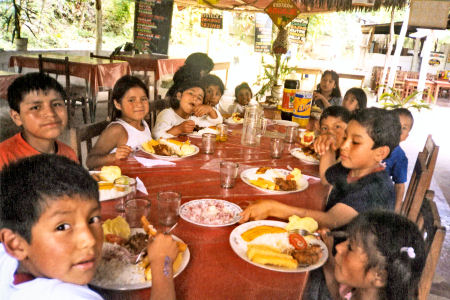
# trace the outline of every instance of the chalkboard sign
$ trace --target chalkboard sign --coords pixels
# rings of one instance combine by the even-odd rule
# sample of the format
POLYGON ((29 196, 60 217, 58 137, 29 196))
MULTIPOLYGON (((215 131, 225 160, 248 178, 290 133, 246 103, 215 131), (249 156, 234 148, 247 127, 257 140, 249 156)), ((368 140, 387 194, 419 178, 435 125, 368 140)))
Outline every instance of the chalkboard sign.
POLYGON ((260 13, 255 13, 255 36, 254 51, 257 52, 269 53, 271 49, 272 31, 272 21, 268 15, 260 13))
POLYGON ((143 45, 146 50, 150 49, 151 53, 168 54, 168 50, 171 28, 171 23, 173 8, 173 0, 136 0, 135 10, 134 41, 135 45, 143 45))
POLYGON ((221 29, 223 28, 223 16, 220 14, 211 14, 205 13, 201 15, 201 26, 202 28, 221 29))
POLYGON ((305 41, 307 31, 308 23, 308 18, 299 18, 297 17, 290 23, 289 28, 289 41, 293 43, 299 44, 303 44, 305 41))

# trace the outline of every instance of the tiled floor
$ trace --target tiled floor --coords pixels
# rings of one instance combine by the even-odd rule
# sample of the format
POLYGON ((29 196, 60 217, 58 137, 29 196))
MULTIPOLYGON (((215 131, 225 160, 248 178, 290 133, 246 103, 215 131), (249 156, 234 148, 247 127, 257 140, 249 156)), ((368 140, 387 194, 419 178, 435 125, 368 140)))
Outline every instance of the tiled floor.
MULTIPOLYGON (((411 173, 419 151, 422 151, 427 135, 431 133, 436 143, 440 148, 434 175, 431 184, 431 189, 435 191, 435 198, 443 224, 447 229, 447 234, 439 261, 429 299, 438 300, 450 300, 450 209, 449 205, 450 201, 450 141, 448 131, 450 127, 450 99, 439 99, 437 105, 434 105, 431 111, 424 110, 420 112, 413 112, 415 120, 414 125, 409 137, 401 146, 405 151, 409 159, 409 172, 411 173)), ((17 131, 16 127, 9 118, 7 102, 0 100, 0 141, 17 131)), ((97 112, 97 120, 105 119, 106 113, 106 104, 100 103, 97 112)), ((77 111, 75 123, 81 124, 81 112, 77 111)), ((68 135, 66 132, 62 137, 62 141, 68 142, 68 135)), ((372 101, 368 104, 376 105, 371 97, 372 101)))

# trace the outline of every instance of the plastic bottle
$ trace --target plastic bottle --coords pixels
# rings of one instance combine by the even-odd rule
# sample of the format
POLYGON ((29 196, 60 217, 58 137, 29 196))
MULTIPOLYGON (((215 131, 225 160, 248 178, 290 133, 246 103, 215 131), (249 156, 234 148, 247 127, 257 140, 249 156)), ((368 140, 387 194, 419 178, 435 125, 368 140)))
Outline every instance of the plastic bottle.
POLYGON ((295 95, 294 103, 292 120, 300 125, 300 127, 305 128, 308 124, 310 116, 311 110, 313 92, 301 91, 295 95))
POLYGON ((281 118, 284 120, 292 120, 294 103, 293 104, 296 93, 298 88, 300 84, 299 80, 293 79, 286 79, 284 83, 283 97, 282 101, 281 112, 281 118))

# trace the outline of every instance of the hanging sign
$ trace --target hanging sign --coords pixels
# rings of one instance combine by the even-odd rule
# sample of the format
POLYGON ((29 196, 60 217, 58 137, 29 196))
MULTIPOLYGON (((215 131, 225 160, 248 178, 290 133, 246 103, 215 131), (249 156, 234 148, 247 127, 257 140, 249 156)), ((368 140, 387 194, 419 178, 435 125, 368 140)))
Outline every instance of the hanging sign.
POLYGON ((223 27, 223 16, 220 14, 213 14, 203 13, 201 16, 201 27, 205 28, 218 29, 222 29, 223 27))
POLYGON ((446 29, 449 17, 450 1, 437 0, 433 1, 423 0, 415 0, 411 2, 409 19, 408 26, 415 26, 423 28, 436 29, 446 29))
POLYGON ((307 31, 308 23, 308 18, 296 18, 290 23, 289 28, 289 41, 293 43, 299 44, 303 44, 305 41, 307 31))
POLYGON ((296 5, 292 0, 275 0, 269 4, 264 10, 270 17, 275 25, 279 28, 283 28, 291 22, 300 12, 300 11, 296 5))
POLYGON ((268 15, 261 13, 255 13, 255 36, 254 51, 257 52, 269 53, 271 49, 272 39, 272 21, 268 15))

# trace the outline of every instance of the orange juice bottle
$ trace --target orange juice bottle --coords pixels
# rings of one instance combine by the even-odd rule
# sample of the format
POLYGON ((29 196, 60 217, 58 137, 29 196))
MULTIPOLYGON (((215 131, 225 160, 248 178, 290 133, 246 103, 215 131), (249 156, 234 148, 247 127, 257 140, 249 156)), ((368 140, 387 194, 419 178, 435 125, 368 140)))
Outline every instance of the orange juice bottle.
POLYGON ((312 99, 313 93, 311 92, 299 91, 295 96, 294 103, 292 120, 300 125, 300 127, 305 128, 308 124, 310 116, 311 110, 312 99))

